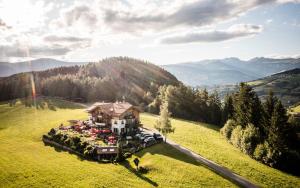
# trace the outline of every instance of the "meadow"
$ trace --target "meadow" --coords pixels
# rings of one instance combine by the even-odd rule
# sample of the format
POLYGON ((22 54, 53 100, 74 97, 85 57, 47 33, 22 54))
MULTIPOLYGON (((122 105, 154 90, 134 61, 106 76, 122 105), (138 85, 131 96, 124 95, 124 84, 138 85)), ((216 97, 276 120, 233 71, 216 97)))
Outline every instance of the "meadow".
MULTIPOLYGON (((300 178, 288 174, 265 165, 256 161, 238 150, 224 139, 219 132, 219 127, 203 123, 199 123, 177 119, 171 119, 172 126, 175 128, 175 133, 171 133, 168 137, 173 141, 221 165, 246 178, 252 182, 262 187, 300 187, 300 178)), ((157 116, 150 114, 142 114, 141 120, 145 127, 153 129, 157 118, 157 116)))
MULTIPOLYGON (((42 135, 46 133, 53 127, 57 127, 62 123, 66 124, 69 119, 86 119, 87 115, 82 107, 78 105, 64 101, 48 99, 37 103, 37 107, 26 104, 26 105, 19 102, 11 104, 7 103, 0 103, 0 187, 217 187, 237 187, 234 184, 204 167, 193 159, 165 144, 159 144, 146 149, 138 153, 120 164, 107 164, 84 160, 73 154, 53 148, 49 146, 45 146, 41 139, 42 135), (137 173, 133 164, 133 160, 136 156, 140 159, 140 165, 148 169, 148 173, 137 173)), ((155 119, 153 116, 145 115, 143 119, 151 122, 155 119)))

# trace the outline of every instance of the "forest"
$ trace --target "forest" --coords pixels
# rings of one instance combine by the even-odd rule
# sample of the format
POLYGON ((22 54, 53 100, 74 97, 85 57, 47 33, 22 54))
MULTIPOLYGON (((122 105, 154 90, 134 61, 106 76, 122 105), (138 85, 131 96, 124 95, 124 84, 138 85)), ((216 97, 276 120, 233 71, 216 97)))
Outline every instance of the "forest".
POLYGON ((157 114, 159 111, 159 106, 166 101, 168 101, 169 111, 173 117, 208 123, 221 126, 220 132, 228 141, 244 153, 257 160, 267 165, 290 173, 299 175, 300 163, 300 144, 296 134, 300 131, 299 120, 296 120, 293 116, 289 114, 278 98, 276 98, 271 90, 266 100, 261 101, 255 91, 248 84, 241 83, 236 92, 227 95, 222 103, 216 91, 209 95, 206 89, 201 90, 188 87, 182 84, 178 86, 164 86, 160 87, 157 97, 148 105, 148 111, 157 114))
POLYGON ((115 57, 101 60, 100 62, 92 63, 86 65, 69 67, 63 67, 51 69, 44 71, 22 73, 0 79, 0 100, 2 101, 20 98, 25 98, 34 95, 51 96, 60 97, 69 100, 83 102, 106 101, 111 101, 122 100, 123 96, 129 102, 136 105, 145 106, 152 101, 161 85, 178 85, 179 81, 171 74, 157 66, 147 62, 126 57, 115 57))

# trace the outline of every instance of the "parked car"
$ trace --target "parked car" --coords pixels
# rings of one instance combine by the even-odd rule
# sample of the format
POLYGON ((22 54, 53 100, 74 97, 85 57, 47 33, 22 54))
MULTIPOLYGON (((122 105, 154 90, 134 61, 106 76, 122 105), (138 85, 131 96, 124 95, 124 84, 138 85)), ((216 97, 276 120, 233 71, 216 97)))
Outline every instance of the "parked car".
POLYGON ((150 136, 152 137, 148 137, 144 139, 144 142, 155 141, 156 141, 154 137, 150 136))
POLYGON ((154 138, 152 137, 153 138, 149 138, 145 140, 144 145, 146 147, 152 146, 152 145, 156 144, 156 142, 154 138))
POLYGON ((153 135, 154 139, 158 142, 162 142, 164 140, 162 136, 161 135, 157 133, 153 133, 153 135))

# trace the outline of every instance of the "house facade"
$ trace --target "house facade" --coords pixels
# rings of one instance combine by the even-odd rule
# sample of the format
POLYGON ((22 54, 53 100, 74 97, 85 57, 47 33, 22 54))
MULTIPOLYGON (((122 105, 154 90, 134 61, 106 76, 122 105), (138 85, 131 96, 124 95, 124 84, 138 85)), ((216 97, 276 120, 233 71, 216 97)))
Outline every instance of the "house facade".
POLYGON ((89 114, 89 118, 92 123, 101 127, 105 127, 111 129, 112 132, 119 135, 125 134, 129 134, 135 131, 139 125, 140 123, 140 118, 139 116, 140 110, 136 107, 127 102, 118 102, 112 103, 99 102, 95 103, 90 107, 86 110, 89 114))

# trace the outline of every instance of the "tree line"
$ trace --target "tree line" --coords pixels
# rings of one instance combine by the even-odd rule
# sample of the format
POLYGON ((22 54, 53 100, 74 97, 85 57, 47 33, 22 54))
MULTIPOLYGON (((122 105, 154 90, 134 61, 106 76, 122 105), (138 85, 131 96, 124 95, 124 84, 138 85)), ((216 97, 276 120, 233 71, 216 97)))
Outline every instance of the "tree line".
MULTIPOLYGON (((181 84, 177 86, 160 86, 157 97, 148 106, 148 112, 159 114, 159 111, 161 116, 160 107, 168 106, 168 111, 173 117, 209 123, 222 127, 220 131, 229 142, 246 154, 263 163, 276 168, 293 173, 299 174, 300 166, 300 144, 296 134, 299 132, 299 123, 293 117, 288 115, 286 110, 279 99, 270 91, 269 96, 262 102, 253 89, 245 83, 241 83, 236 92, 227 95, 222 103, 216 92, 209 94, 206 89, 196 89, 181 84), (163 104, 167 101, 168 104, 163 104)), ((163 116, 163 120, 168 119, 163 116)))
POLYGON ((237 92, 226 96, 223 109, 223 117, 227 120, 224 126, 220 131, 229 142, 246 154, 259 161, 272 167, 296 174, 300 175, 300 145, 299 140, 297 137, 297 132, 299 132, 299 124, 293 117, 288 115, 286 110, 279 99, 270 90, 268 97, 262 102, 257 95, 249 85, 241 83, 237 92))
POLYGON ((147 62, 126 57, 116 57, 101 60, 100 62, 87 64, 82 66, 64 67, 29 73, 22 73, 0 79, 0 100, 3 101, 33 96, 33 82, 37 95, 61 97, 65 99, 83 102, 106 101, 111 101, 122 100, 123 96, 125 97, 126 101, 133 103, 131 104, 145 106, 151 102, 156 96, 159 86, 166 84, 176 85, 180 82, 171 74, 157 66, 147 62))
POLYGON ((209 94, 206 89, 200 90, 202 89, 197 89, 181 84, 177 86, 168 85, 170 86, 163 86, 159 88, 157 97, 153 101, 153 102, 148 105, 148 111, 152 113, 159 114, 160 106, 164 101, 168 101, 168 107, 169 111, 173 117, 209 123, 221 126, 223 121, 222 114, 222 104, 217 92, 213 92, 212 94, 209 94))

